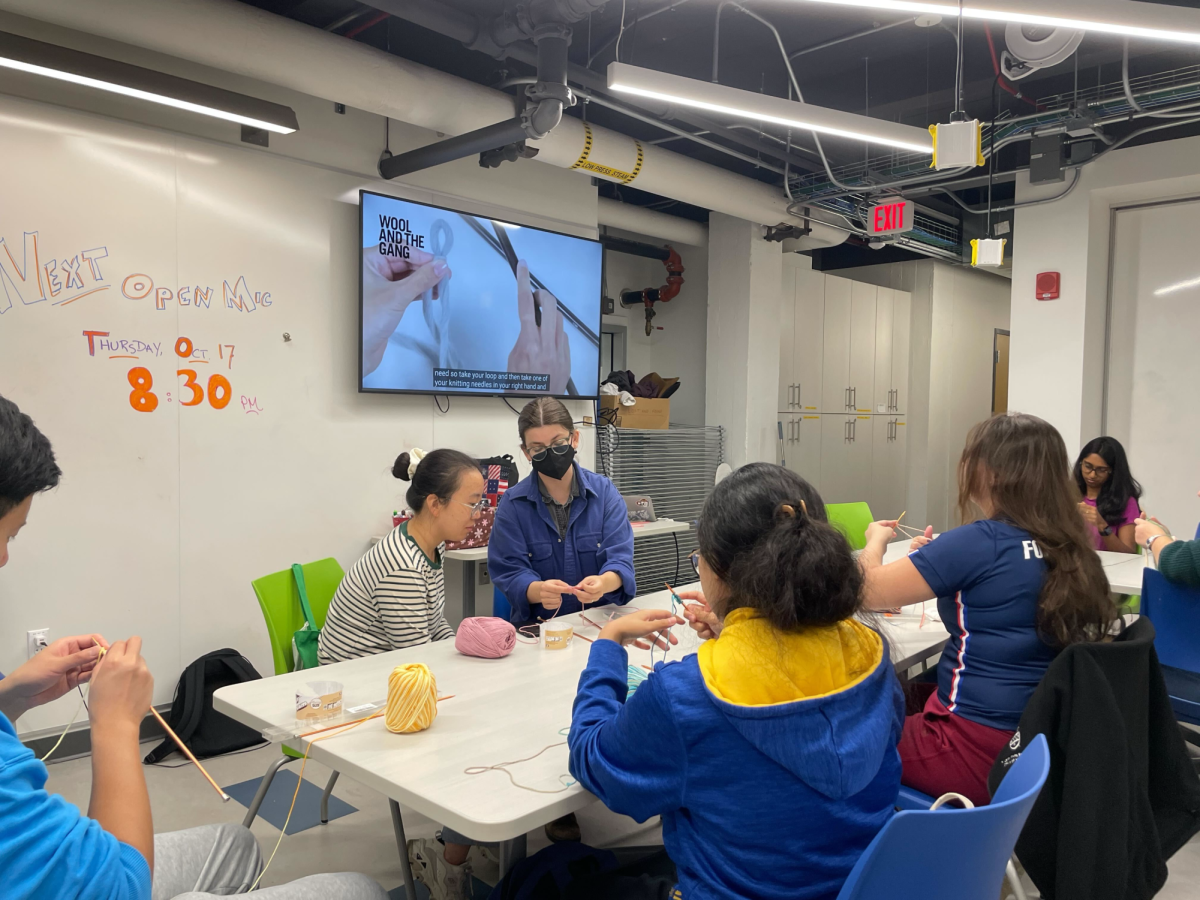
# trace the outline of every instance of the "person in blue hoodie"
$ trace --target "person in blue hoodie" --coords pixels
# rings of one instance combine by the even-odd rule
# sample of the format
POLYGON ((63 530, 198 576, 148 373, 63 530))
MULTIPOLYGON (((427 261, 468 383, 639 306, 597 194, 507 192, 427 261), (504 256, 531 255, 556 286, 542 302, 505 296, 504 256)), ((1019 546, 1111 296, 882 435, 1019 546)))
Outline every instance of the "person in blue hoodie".
MULTIPOLYGON (((139 746, 139 728, 151 705, 154 681, 141 654, 140 637, 109 643, 100 635, 83 635, 56 640, 0 681, 0 866, 3 900, 197 900, 247 892, 262 869, 262 856, 252 833, 238 824, 211 825, 155 836, 139 746), (79 689, 88 684, 92 771, 92 787, 87 816, 46 788, 47 768, 21 741, 13 724, 25 712, 79 689)), ((35 495, 57 486, 61 473, 48 440, 14 404, 0 395, 0 568, 9 562, 8 545, 26 523, 35 495)), ((255 893, 271 900, 387 900, 382 888, 365 876, 350 873, 312 876, 255 893)))
POLYGON ((833 900, 859 856, 893 813, 902 770, 896 747, 903 727, 904 699, 881 635, 854 617, 862 606, 863 576, 843 535, 807 512, 806 498, 816 493, 799 476, 779 466, 756 462, 738 469, 714 488, 700 517, 697 569, 704 594, 683 596, 705 602, 720 624, 717 636, 680 661, 661 665, 628 697, 626 644, 645 640, 683 621, 664 610, 647 610, 610 621, 593 645, 579 684, 568 740, 572 775, 614 811, 642 821, 661 814, 667 862, 600 876, 571 896, 709 900, 833 900))

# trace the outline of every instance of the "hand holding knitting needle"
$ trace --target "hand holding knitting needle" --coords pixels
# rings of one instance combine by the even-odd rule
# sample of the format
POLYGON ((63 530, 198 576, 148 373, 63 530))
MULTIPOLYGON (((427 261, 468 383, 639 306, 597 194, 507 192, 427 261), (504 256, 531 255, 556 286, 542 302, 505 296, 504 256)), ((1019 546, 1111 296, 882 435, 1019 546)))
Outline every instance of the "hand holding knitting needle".
POLYGON ((656 609, 647 609, 611 620, 601 631, 598 639, 614 641, 624 647, 631 643, 642 649, 650 649, 651 643, 660 649, 667 650, 671 644, 677 644, 678 640, 669 630, 673 625, 685 623, 683 619, 666 610, 656 609))

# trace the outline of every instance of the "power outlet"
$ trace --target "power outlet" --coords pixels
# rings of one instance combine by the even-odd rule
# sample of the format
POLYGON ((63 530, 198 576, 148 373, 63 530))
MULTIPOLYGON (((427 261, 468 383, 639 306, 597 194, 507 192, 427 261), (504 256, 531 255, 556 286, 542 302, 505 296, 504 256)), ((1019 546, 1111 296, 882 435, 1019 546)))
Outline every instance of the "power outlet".
POLYGON ((49 632, 48 628, 27 631, 27 658, 30 659, 40 650, 49 644, 48 636, 49 632))

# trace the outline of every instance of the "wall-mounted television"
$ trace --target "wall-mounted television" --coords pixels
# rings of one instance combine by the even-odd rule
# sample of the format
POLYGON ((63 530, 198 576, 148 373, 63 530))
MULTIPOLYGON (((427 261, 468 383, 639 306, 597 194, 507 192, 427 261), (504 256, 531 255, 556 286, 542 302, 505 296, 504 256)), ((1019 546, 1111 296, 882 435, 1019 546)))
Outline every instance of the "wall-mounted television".
POLYGON ((603 249, 601 242, 364 191, 360 193, 360 392, 412 392, 437 394, 526 395, 590 398, 598 396, 603 249))

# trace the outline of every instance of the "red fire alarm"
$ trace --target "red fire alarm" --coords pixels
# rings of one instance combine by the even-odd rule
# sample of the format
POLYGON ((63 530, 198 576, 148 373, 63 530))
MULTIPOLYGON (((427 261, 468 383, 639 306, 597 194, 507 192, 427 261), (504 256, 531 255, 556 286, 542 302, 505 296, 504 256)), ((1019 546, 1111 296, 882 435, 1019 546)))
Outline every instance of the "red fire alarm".
POLYGON ((1043 272, 1036 275, 1036 284, 1035 291, 1037 300, 1049 300, 1058 299, 1060 295, 1060 273, 1056 272, 1043 272))

